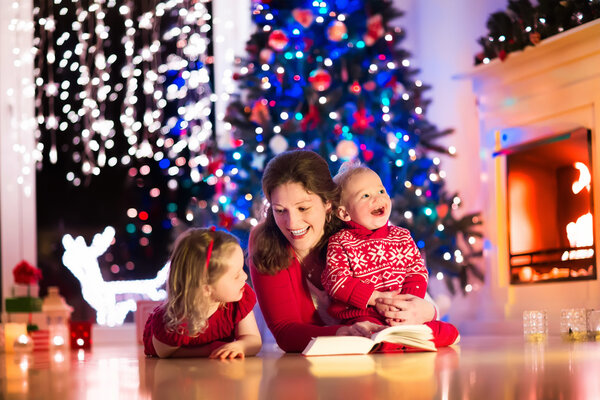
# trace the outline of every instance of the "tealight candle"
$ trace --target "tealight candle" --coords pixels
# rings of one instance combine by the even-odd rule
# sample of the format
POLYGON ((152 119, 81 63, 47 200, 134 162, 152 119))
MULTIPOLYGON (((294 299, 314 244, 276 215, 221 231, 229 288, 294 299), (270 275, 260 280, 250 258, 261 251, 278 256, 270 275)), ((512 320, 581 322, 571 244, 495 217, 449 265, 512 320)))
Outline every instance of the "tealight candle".
POLYGON ((548 330, 547 319, 547 315, 546 311, 542 310, 528 310, 523 312, 523 324, 524 336, 528 341, 532 341, 537 342, 545 340, 547 336, 548 330))
POLYGON ((20 335, 27 335, 27 325, 24 323, 17 323, 9 322, 3 324, 4 330, 4 342, 5 352, 9 353, 14 351, 14 346, 15 342, 20 335))

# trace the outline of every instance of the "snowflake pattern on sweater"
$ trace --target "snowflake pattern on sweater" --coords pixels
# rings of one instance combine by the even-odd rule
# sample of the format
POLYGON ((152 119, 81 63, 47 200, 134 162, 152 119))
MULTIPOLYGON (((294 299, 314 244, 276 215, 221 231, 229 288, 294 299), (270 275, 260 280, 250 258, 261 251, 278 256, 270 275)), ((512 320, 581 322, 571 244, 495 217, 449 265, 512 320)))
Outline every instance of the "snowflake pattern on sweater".
POLYGON ((327 253, 327 266, 322 276, 322 283, 332 298, 354 307, 365 309, 369 299, 374 290, 387 291, 401 289, 401 293, 413 294, 423 298, 426 293, 428 274, 419 250, 407 229, 395 226, 387 225, 373 231, 367 229, 353 222, 349 222, 348 227, 332 236, 329 241, 327 253))

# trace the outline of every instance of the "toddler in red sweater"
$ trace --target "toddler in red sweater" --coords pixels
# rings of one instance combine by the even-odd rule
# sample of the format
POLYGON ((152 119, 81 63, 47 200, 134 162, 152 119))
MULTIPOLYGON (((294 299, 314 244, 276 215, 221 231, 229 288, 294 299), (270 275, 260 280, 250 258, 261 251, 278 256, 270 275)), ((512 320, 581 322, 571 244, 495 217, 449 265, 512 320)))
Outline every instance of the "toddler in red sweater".
MULTIPOLYGON (((346 222, 347 228, 333 235, 329 240, 327 251, 327 264, 322 276, 322 284, 333 300, 328 312, 345 323, 353 323, 359 321, 368 321, 389 325, 399 324, 403 321, 386 319, 376 310, 375 306, 378 298, 391 297, 401 294, 411 294, 424 299, 427 289, 428 273, 420 253, 408 230, 388 224, 391 211, 391 200, 378 175, 366 166, 345 162, 334 179, 341 190, 340 204, 336 212, 337 217, 346 222)), ((437 346, 445 346, 455 343, 458 339, 458 331, 453 325, 439 321, 431 321, 425 324, 432 328, 437 346)))
POLYGON ((146 355, 160 357, 206 357, 218 359, 242 358, 246 355, 255 355, 260 350, 262 342, 253 311, 256 300, 255 294, 246 283, 247 275, 243 270, 244 262, 243 252, 236 237, 222 230, 191 228, 178 237, 170 261, 167 301, 153 311, 147 320, 143 334, 144 350, 146 355))

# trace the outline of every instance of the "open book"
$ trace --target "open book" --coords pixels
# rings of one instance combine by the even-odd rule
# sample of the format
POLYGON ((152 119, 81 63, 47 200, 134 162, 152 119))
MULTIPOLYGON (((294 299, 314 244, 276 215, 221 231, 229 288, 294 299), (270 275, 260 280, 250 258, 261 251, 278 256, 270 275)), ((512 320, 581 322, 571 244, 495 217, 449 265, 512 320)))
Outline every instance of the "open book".
POLYGON ((425 325, 399 325, 386 328, 373 334, 370 338, 359 336, 323 336, 312 338, 302 353, 305 356, 330 355, 357 354, 366 354, 381 351, 386 352, 385 348, 394 349, 390 351, 437 351, 437 350, 432 340, 433 336, 431 329, 425 325), (387 343, 391 343, 397 346, 387 346, 387 343), (388 342, 383 346, 382 342, 388 342))

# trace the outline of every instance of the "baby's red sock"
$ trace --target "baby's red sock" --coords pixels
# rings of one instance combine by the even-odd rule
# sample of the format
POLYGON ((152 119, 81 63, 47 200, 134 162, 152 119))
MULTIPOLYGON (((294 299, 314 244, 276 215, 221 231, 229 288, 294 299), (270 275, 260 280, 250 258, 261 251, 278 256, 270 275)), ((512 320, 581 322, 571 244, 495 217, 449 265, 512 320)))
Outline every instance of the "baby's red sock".
POLYGON ((449 323, 441 321, 436 320, 425 323, 425 325, 429 326, 432 330, 434 338, 433 341, 436 347, 442 347, 451 345, 457 343, 459 340, 459 333, 456 327, 449 323))

